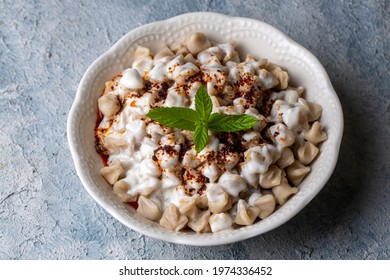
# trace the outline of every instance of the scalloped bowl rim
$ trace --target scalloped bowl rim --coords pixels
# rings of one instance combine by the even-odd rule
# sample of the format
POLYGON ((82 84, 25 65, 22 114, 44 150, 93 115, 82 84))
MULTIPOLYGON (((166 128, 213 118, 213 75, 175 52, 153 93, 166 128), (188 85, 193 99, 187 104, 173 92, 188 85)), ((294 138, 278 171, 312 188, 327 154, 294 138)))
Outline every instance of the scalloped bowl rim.
POLYGON ((180 244, 199 246, 209 246, 226 244, 235 242, 259 235, 274 229, 280 226, 288 221, 302 210, 318 193, 324 186, 333 172, 337 162, 343 131, 343 115, 340 102, 332 86, 326 71, 314 55, 276 28, 268 24, 258 20, 239 17, 232 17, 216 13, 206 12, 197 12, 184 14, 168 19, 147 24, 136 28, 126 34, 89 66, 81 80, 75 98, 68 116, 67 129, 68 142, 78 176, 84 187, 94 200, 116 219, 133 230, 145 235, 158 239, 180 244), (291 202, 295 197, 282 207, 289 207, 288 212, 278 216, 277 214, 280 209, 269 217, 253 225, 244 227, 230 231, 214 234, 193 234, 172 232, 161 228, 154 230, 149 230, 154 227, 147 220, 145 224, 139 223, 132 223, 109 202, 101 194, 94 183, 91 183, 87 175, 90 170, 85 170, 82 165, 83 160, 80 154, 78 147, 79 143, 75 140, 79 132, 80 120, 76 118, 76 112, 81 111, 84 105, 83 98, 86 93, 84 88, 88 80, 94 75, 93 70, 104 61, 115 56, 116 52, 126 44, 129 49, 128 40, 135 32, 145 32, 151 28, 157 26, 163 27, 190 18, 196 19, 193 23, 199 18, 206 18, 208 17, 231 23, 233 26, 239 24, 243 25, 248 24, 249 26, 254 25, 266 29, 278 38, 278 40, 290 48, 294 48, 304 56, 316 70, 324 83, 323 86, 326 92, 332 99, 335 112, 338 114, 337 121, 338 128, 333 135, 332 146, 328 148, 330 155, 330 160, 326 165, 322 179, 318 184, 303 196, 291 202))

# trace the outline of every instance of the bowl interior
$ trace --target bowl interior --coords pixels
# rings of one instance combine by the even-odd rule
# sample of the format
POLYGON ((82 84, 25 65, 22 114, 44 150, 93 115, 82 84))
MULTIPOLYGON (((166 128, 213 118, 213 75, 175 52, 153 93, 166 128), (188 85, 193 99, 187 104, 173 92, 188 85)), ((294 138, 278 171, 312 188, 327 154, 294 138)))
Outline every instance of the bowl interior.
POLYGON ((95 61, 88 69, 81 80, 76 97, 68 118, 68 139, 77 172, 84 186, 91 196, 114 217, 127 226, 145 235, 172 242, 193 245, 216 245, 234 242, 269 231, 284 223, 299 212, 321 189, 329 178, 336 164, 343 127, 341 106, 324 69, 312 54, 276 29, 262 22, 243 18, 233 18, 213 13, 192 13, 183 15, 164 21, 145 25, 130 32, 117 42, 114 46, 95 61), (321 104, 323 108, 323 113, 320 121, 328 134, 328 140, 321 144, 319 157, 311 164, 312 170, 299 186, 300 191, 284 205, 269 217, 253 225, 226 232, 214 234, 196 234, 188 232, 172 232, 160 227, 157 223, 151 222, 138 215, 132 207, 119 201, 112 191, 111 187, 102 177, 99 172, 104 163, 94 149, 94 129, 97 118, 97 99, 101 94, 106 81, 110 80, 121 71, 131 66, 135 49, 140 45, 149 47, 154 53, 163 45, 181 41, 185 35, 195 31, 203 32, 214 42, 228 42, 235 39, 241 59, 245 59, 246 54, 250 54, 256 59, 265 58, 286 68, 294 85, 305 87, 305 99, 321 104))

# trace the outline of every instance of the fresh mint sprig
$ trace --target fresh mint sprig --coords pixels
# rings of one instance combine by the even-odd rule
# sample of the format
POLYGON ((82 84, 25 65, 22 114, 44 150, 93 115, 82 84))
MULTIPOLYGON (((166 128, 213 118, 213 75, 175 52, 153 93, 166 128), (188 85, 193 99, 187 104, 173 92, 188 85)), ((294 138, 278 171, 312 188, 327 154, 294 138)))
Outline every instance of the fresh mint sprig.
POLYGON ((146 116, 166 126, 187 130, 194 131, 194 140, 195 148, 198 153, 204 149, 208 142, 208 129, 209 129, 219 132, 234 132, 249 129, 259 122, 255 117, 247 115, 231 115, 216 113, 212 113, 212 101, 204 86, 200 86, 195 95, 195 110, 189 108, 179 107, 166 107, 153 109, 146 114, 146 116))

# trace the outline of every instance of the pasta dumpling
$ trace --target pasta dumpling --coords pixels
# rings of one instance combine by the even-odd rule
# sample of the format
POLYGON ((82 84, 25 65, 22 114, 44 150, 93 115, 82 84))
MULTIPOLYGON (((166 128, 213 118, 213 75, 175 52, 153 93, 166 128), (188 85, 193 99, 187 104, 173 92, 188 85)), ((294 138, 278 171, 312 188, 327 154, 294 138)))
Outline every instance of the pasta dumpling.
POLYGON ((259 72, 259 76, 261 81, 261 88, 264 90, 266 90, 274 87, 279 84, 279 80, 271 73, 265 69, 261 69, 259 72))
POLYGON ((280 90, 286 89, 288 86, 289 78, 288 73, 281 68, 281 67, 271 63, 270 64, 269 62, 268 67, 265 68, 272 73, 278 80, 279 82, 277 86, 280 90))
POLYGON ((281 180, 282 170, 275 165, 273 165, 268 168, 268 169, 264 174, 260 174, 259 180, 260 186, 266 189, 271 188, 279 184, 280 184, 281 180))
POLYGON ((224 213, 220 213, 218 214, 212 214, 209 219, 209 224, 212 232, 214 233, 222 231, 231 229, 232 227, 233 221, 229 214, 224 213))
POLYGON ((138 198, 138 202, 137 213, 150 220, 154 221, 158 220, 161 216, 161 212, 159 207, 158 206, 153 200, 142 195, 138 198))
POLYGON ((204 33, 196 32, 188 35, 185 40, 185 44, 187 48, 191 53, 191 54, 195 55, 202 51, 203 50, 208 48, 211 46, 210 42, 204 33))
POLYGON ((311 168, 300 163, 299 161, 295 160, 294 163, 287 167, 287 175, 289 179, 295 186, 299 185, 306 175, 310 172, 311 168))
POLYGON ((295 137, 294 133, 283 124, 279 122, 279 124, 274 125, 269 128, 269 135, 272 140, 277 146, 282 148, 291 146, 294 142, 295 141, 295 137))
POLYGON ((183 201, 179 208, 179 210, 182 214, 186 216, 190 219, 194 219, 198 216, 200 211, 197 206, 196 204, 196 200, 197 196, 193 196, 193 197, 188 198, 183 201))
POLYGON ((304 139, 316 145, 320 142, 321 142, 327 139, 327 134, 323 131, 322 130, 321 125, 317 120, 316 123, 315 121, 310 129, 303 132, 304 139))
POLYGON ((137 195, 130 195, 128 192, 130 188, 129 184, 124 180, 120 180, 116 182, 113 187, 113 191, 118 197, 122 202, 133 202, 137 200, 137 195))
POLYGON ((207 186, 206 195, 207 197, 209 210, 213 213, 219 213, 224 212, 230 209, 231 207, 231 201, 230 197, 227 192, 225 192, 223 188, 218 184, 212 183, 208 183, 207 186))
POLYGON ((117 137, 112 135, 108 135, 108 136, 104 138, 104 146, 106 150, 102 152, 105 154, 114 153, 116 153, 121 151, 125 151, 129 154, 133 154, 133 148, 130 144, 132 143, 134 138, 130 138, 129 142, 125 138, 117 137))
POLYGON ((152 55, 151 51, 147 48, 140 46, 139 45, 135 51, 134 58, 134 60, 131 66, 132 68, 137 69, 138 73, 142 76, 147 72, 149 72, 153 67, 153 62, 152 55))
POLYGON ((241 225, 249 225, 253 224, 258 215, 259 215, 260 211, 257 207, 249 206, 247 202, 245 200, 241 199, 240 199, 237 204, 237 211, 235 221, 236 224, 241 225))
POLYGON ((115 160, 108 166, 106 166, 100 169, 100 171, 101 175, 105 178, 108 183, 112 185, 116 183, 117 182, 119 177, 123 171, 123 169, 119 160, 115 160))
POLYGON ((297 153, 299 161, 303 164, 306 165, 310 164, 318 154, 319 150, 315 145, 310 142, 306 141, 304 141, 304 143, 298 148, 297 153))
POLYGON ((250 165, 246 164, 242 164, 241 167, 241 175, 249 185, 255 188, 258 187, 259 183, 259 173, 252 173, 252 171, 250 165))
POLYGON ((232 173, 228 171, 226 171, 226 172, 222 174, 219 180, 219 183, 222 188, 229 194, 233 196, 237 197, 239 193, 247 188, 246 182, 244 180, 239 174, 232 173))
POLYGON ((184 155, 182 162, 183 166, 187 169, 192 168, 196 168, 201 164, 201 160, 197 157, 197 152, 196 154, 195 146, 192 146, 189 150, 188 149, 184 155))
POLYGON ((151 53, 150 49, 146 48, 147 47, 138 46, 135 51, 134 60, 132 64, 132 68, 137 69, 142 77, 145 71, 149 71, 152 69, 153 65, 152 53, 151 53))
POLYGON ((294 187, 292 187, 288 184, 287 179, 284 178, 281 184, 272 188, 272 191, 274 195, 276 198, 277 202, 281 205, 285 204, 290 197, 298 192, 298 188, 294 187))
POLYGON ((260 196, 253 204, 253 206, 257 207, 260 211, 258 216, 259 218, 264 219, 274 212, 276 205, 275 199, 273 195, 271 194, 267 194, 260 196))
POLYGON ((290 165, 294 162, 294 155, 291 149, 287 147, 283 149, 280 157, 277 162, 277 165, 282 169, 283 169, 290 165))
POLYGON ((169 58, 173 56, 174 56, 174 54, 169 48, 165 46, 156 53, 153 59, 154 59, 154 65, 156 65, 158 61, 159 61, 164 58, 169 58))
POLYGON ((184 56, 184 60, 187 62, 192 62, 190 63, 196 64, 197 62, 193 55, 190 53, 188 53, 188 54, 184 56))
POLYGON ((310 122, 318 120, 322 113, 322 106, 318 104, 308 101, 306 101, 308 105, 309 109, 309 112, 307 116, 308 117, 308 121, 310 122))
POLYGON ((100 111, 104 116, 109 117, 114 115, 119 111, 121 106, 120 103, 119 99, 115 96, 117 95, 109 94, 103 94, 98 100, 98 107, 100 111))
POLYGON ((185 215, 181 214, 177 207, 172 203, 166 208, 160 220, 160 225, 166 228, 171 230, 178 231, 183 228, 187 225, 188 219, 185 215))
POLYGON ((201 212, 197 217, 196 217, 192 219, 188 222, 188 226, 193 230, 196 232, 208 232, 210 231, 209 220, 211 213, 209 210, 201 212))
POLYGON ((299 98, 298 102, 303 109, 305 110, 307 118, 307 121, 312 122, 318 120, 322 113, 322 106, 318 104, 313 103, 302 98, 299 98))

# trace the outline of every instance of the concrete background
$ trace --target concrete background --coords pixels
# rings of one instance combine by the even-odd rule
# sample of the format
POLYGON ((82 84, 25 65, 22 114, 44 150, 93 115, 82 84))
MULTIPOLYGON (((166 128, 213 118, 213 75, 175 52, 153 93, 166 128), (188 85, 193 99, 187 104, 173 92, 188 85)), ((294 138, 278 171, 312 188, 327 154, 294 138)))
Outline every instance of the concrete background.
POLYGON ((390 145, 390 72, 389 54, 390 10, 388 1, 224 1, 119 1, 36 1, 0 0, 0 259, 390 259, 390 177, 389 173, 390 145), (264 21, 280 29, 315 54, 324 65, 341 100, 345 116, 345 131, 338 164, 332 177, 321 193, 299 214, 285 225, 264 235, 230 245, 214 247, 194 247, 172 244, 145 237, 125 227, 110 216, 94 202, 84 189, 76 175, 66 138, 66 121, 79 81, 89 65, 128 31, 146 23, 193 11, 212 11, 234 16, 248 17, 264 21))

